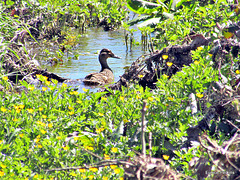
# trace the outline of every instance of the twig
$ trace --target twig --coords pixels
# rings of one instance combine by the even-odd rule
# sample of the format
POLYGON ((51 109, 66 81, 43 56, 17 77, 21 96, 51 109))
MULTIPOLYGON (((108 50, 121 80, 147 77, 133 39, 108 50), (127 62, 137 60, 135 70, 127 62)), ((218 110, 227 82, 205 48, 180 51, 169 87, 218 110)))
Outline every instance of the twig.
POLYGON ((74 145, 80 148, 90 154, 100 159, 101 160, 104 158, 100 156, 99 156, 96 154, 86 149, 85 149, 82 147, 74 143, 73 142, 74 145))
POLYGON ((146 148, 145 133, 145 119, 146 107, 146 103, 147 103, 144 99, 142 108, 141 113, 142 111, 142 119, 141 130, 141 134, 142 148, 142 152, 144 159, 146 156, 146 148))
POLYGON ((149 132, 149 156, 152 157, 152 132, 149 132))

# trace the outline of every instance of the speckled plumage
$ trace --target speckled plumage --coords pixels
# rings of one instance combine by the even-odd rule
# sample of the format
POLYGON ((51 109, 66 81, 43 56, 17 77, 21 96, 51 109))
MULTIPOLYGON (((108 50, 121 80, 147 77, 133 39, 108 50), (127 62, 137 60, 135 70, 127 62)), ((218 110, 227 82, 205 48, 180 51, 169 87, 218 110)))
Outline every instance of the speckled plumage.
POLYGON ((85 85, 94 86, 106 84, 112 82, 114 80, 114 76, 112 71, 108 65, 107 63, 107 59, 111 57, 114 58, 119 58, 117 59, 121 58, 113 54, 111 50, 107 49, 102 49, 99 55, 99 61, 101 65, 101 71, 98 73, 91 73, 85 77, 85 79, 83 81, 85 85))

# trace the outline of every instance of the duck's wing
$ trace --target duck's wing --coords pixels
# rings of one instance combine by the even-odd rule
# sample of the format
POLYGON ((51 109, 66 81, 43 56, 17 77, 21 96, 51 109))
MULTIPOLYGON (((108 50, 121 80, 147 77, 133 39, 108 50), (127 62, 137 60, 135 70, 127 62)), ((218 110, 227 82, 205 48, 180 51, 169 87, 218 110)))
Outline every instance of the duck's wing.
POLYGON ((105 71, 103 71, 99 73, 92 73, 86 76, 84 80, 83 81, 85 85, 101 85, 112 82, 113 80, 113 75, 111 71, 110 72, 103 70, 105 71))

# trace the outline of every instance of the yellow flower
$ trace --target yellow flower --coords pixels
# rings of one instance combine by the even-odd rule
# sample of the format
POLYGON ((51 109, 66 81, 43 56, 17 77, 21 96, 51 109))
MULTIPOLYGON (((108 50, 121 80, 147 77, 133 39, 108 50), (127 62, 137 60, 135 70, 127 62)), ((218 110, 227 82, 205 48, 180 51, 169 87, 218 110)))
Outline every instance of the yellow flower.
POLYGON ((9 80, 8 79, 7 75, 6 77, 5 75, 2 79, 5 81, 9 80))
POLYGON ((115 174, 119 174, 120 173, 120 169, 118 168, 116 169, 114 169, 115 174))
POLYGON ((43 111, 43 108, 41 107, 40 106, 38 110, 40 111, 43 111))
POLYGON ((98 168, 94 167, 90 167, 89 170, 93 172, 97 172, 98 170, 98 168))
POLYGON ((118 180, 124 180, 124 177, 120 177, 120 179, 118 180))
POLYGON ((172 62, 168 62, 166 63, 168 67, 170 67, 174 64, 172 62))
POLYGON ((13 119, 14 122, 18 121, 18 119, 14 118, 16 119, 13 119))
POLYGON ((0 140, 0 144, 4 141, 0 140))
POLYGON ((94 175, 91 175, 87 177, 90 179, 88 180, 92 180, 94 177, 94 175))
POLYGON ((20 113, 21 109, 17 109, 16 112, 19 113, 20 113))
POLYGON ((109 155, 105 154, 104 155, 104 159, 107 160, 111 159, 109 155))
POLYGON ((38 74, 37 74, 36 75, 36 76, 39 80, 42 75, 38 74))
POLYGON ((125 119, 122 121, 125 123, 129 122, 129 120, 125 119))
POLYGON ((6 165, 1 164, 1 166, 3 169, 7 167, 6 165))
POLYGON ((102 179, 103 180, 108 180, 108 177, 103 176, 102 179))
POLYGON ((194 61, 194 64, 197 65, 201 62, 199 61, 194 61))
POLYGON ((198 49, 197 50, 201 51, 202 49, 203 51, 203 47, 201 46, 196 48, 198 49))
POLYGON ((47 127, 52 128, 53 126, 53 124, 51 123, 47 125, 49 126, 47 127))
POLYGON ((59 136, 55 137, 59 140, 61 140, 61 136, 59 136))
POLYGON ((89 150, 93 150, 95 149, 91 146, 86 146, 85 148, 89 150))
POLYGON ((83 173, 87 171, 85 170, 87 169, 81 168, 80 167, 79 172, 83 173))
POLYGON ((138 94, 136 97, 136 99, 140 99, 141 98, 138 94))
POLYGON ((34 178, 38 178, 38 174, 34 175, 33 179, 34 178))
POLYGON ((143 78, 144 76, 140 74, 141 75, 138 75, 139 78, 143 78))
POLYGON ((200 93, 196 93, 196 95, 198 98, 202 98, 204 95, 200 93))
POLYGON ((51 82, 49 81, 44 82, 47 84, 45 85, 50 85, 51 82))
POLYGON ((169 156, 167 155, 163 155, 163 159, 166 160, 170 159, 169 158, 169 156))
POLYGON ((74 108, 69 106, 68 108, 69 110, 73 110, 74 108))
POLYGON ((69 111, 69 113, 68 111, 69 115, 73 115, 74 113, 74 111, 69 111))
POLYGON ((44 81, 47 81, 48 77, 44 76, 42 76, 44 81))
POLYGON ((81 104, 83 102, 80 100, 75 101, 79 104, 81 104))
POLYGON ((164 79, 165 78, 168 78, 169 76, 165 74, 163 74, 164 79))
POLYGON ((111 170, 112 169, 116 169, 117 167, 117 165, 110 165, 111 170))
POLYGON ((43 130, 41 130, 39 131, 43 134, 46 134, 47 131, 43 130))
POLYGON ((105 97, 100 98, 104 101, 107 101, 107 98, 105 97))
POLYGON ((208 54, 211 58, 213 54, 209 54, 211 53, 208 54))
POLYGON ((26 106, 24 105, 19 105, 19 108, 22 109, 26 106))
POLYGON ((236 72, 235 70, 236 74, 240 74, 240 70, 236 70, 236 72))
POLYGON ((88 89, 84 88, 81 89, 85 92, 88 92, 88 89))
POLYGON ((112 147, 111 150, 114 154, 115 153, 119 150, 115 147, 112 147))
POLYGON ((152 97, 148 97, 149 102, 150 101, 153 101, 155 99, 152 97))
POLYGON ((5 107, 1 107, 1 111, 4 112, 8 111, 7 110, 5 107))
POLYGON ((123 98, 125 97, 121 96, 118 98, 122 101, 125 99, 123 98))
POLYGON ((67 87, 67 84, 63 83, 62 86, 63 87, 67 87))
POLYGON ((35 141, 33 142, 37 143, 41 140, 38 138, 37 138, 33 140, 35 141))
POLYGON ((96 131, 98 134, 102 132, 104 129, 105 128, 99 128, 97 129, 96 130, 96 131))
POLYGON ((20 134, 18 135, 22 138, 24 135, 25 134, 20 134))
POLYGON ((71 172, 70 175, 75 177, 76 175, 77 177, 77 174, 73 172, 71 172))
POLYGON ((31 91, 33 91, 35 87, 34 86, 30 86, 27 88, 31 91))
POLYGON ((45 119, 47 118, 47 115, 42 115, 42 118, 45 119))
POLYGON ((38 148, 42 148, 43 146, 40 144, 38 144, 38 148))
POLYGON ((168 59, 168 55, 162 55, 162 57, 164 60, 168 59))
POLYGON ((68 150, 70 148, 67 146, 63 146, 62 147, 64 150, 68 150))
POLYGON ((33 113, 35 111, 31 108, 29 108, 26 110, 30 113, 33 113))
POLYGON ((98 116, 104 116, 104 114, 100 112, 99 111, 98 116))
POLYGON ((4 176, 4 172, 2 171, 0 171, 0 176, 4 176))
POLYGON ((175 99, 172 97, 168 97, 168 100, 173 101, 175 99))
POLYGON ((46 87, 42 87, 42 91, 45 91, 49 88, 46 87))
POLYGON ((74 139, 76 142, 79 138, 80 137, 74 137, 74 139))
POLYGON ((70 91, 70 95, 78 95, 80 93, 76 91, 72 91, 71 93, 70 91))

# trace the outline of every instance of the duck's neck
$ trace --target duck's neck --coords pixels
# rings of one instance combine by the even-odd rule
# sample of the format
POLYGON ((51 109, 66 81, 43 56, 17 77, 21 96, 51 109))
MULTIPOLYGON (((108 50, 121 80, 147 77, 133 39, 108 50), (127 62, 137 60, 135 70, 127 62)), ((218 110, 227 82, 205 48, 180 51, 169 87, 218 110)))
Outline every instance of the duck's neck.
POLYGON ((99 61, 101 65, 101 71, 100 71, 101 73, 104 69, 108 69, 112 71, 110 67, 109 67, 107 63, 107 59, 105 59, 99 58, 99 61))

